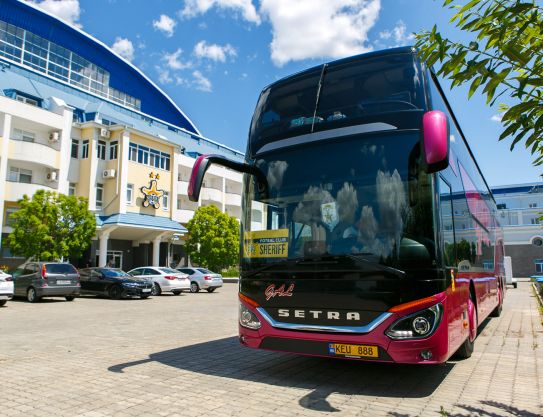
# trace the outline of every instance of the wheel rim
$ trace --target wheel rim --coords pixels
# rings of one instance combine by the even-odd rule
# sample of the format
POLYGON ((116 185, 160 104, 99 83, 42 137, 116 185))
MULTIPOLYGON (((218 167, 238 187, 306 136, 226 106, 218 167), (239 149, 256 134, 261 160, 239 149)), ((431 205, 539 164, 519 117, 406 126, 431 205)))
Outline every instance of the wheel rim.
POLYGON ((159 294, 159 291, 156 283, 155 283, 152 288, 152 295, 156 295, 155 296, 159 294))
POLYGON ((32 288, 28 290, 28 296, 27 294, 28 301, 33 302, 35 299, 35 290, 32 288))
POLYGON ((199 290, 197 283, 193 282, 194 283, 191 283, 190 289, 192 293, 198 292, 198 288, 199 290))

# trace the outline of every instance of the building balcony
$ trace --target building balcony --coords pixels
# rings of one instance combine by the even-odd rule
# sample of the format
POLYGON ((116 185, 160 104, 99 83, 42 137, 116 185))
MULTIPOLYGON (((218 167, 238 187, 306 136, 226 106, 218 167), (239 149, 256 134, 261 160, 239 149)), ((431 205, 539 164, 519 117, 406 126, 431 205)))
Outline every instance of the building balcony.
POLYGON ((184 210, 173 210, 173 220, 184 224, 188 223, 192 218, 194 215, 194 211, 192 210, 186 210, 182 209, 184 210))
POLYGON ((241 207, 241 195, 236 193, 226 193, 225 196, 225 204, 230 206, 241 207))
POLYGON ((28 142, 17 140, 10 140, 9 153, 8 158, 12 160, 23 161, 48 167, 58 169, 59 167, 60 154, 58 150, 56 150, 50 146, 37 142, 28 142))
POLYGON ((189 182, 187 181, 178 181, 177 184, 177 193, 183 195, 188 195, 188 186, 189 182))
POLYGON ((206 187, 207 188, 202 188, 200 197, 201 201, 210 201, 222 203, 223 199, 223 195, 222 191, 217 189, 206 187))
POLYGON ((47 184, 42 184, 37 182, 29 183, 13 182, 8 180, 5 184, 6 184, 4 198, 7 201, 17 201, 23 198, 24 195, 27 195, 28 197, 32 197, 36 191, 43 189, 51 191, 57 191, 57 187, 58 183, 54 182, 47 184))

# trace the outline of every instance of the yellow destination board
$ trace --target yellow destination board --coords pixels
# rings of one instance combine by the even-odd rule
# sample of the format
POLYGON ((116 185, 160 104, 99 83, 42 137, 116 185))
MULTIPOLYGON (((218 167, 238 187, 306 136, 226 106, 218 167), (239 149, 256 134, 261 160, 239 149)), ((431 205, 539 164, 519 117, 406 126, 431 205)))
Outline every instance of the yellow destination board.
POLYGON ((244 241, 244 257, 249 258, 286 258, 288 255, 288 229, 279 229, 277 230, 269 230, 245 232, 244 241))

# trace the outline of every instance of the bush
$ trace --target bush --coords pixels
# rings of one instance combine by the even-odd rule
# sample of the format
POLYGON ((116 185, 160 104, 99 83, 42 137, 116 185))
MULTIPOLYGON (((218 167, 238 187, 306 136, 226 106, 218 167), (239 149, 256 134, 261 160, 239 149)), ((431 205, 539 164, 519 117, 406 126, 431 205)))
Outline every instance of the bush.
POLYGON ((239 267, 232 267, 230 268, 222 271, 221 274, 224 277, 239 277, 239 267))

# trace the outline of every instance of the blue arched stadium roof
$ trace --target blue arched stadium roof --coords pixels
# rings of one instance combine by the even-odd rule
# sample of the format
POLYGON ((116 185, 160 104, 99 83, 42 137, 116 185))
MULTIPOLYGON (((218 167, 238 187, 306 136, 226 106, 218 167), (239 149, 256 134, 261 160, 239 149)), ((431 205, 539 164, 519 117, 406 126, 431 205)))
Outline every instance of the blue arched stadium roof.
POLYGON ((198 129, 169 96, 165 93, 136 67, 113 51, 108 46, 82 31, 33 5, 17 0, 0 0, 0 20, 4 21, 29 31, 74 52, 110 73, 109 86, 141 100, 141 112, 184 129, 200 136, 198 129))

